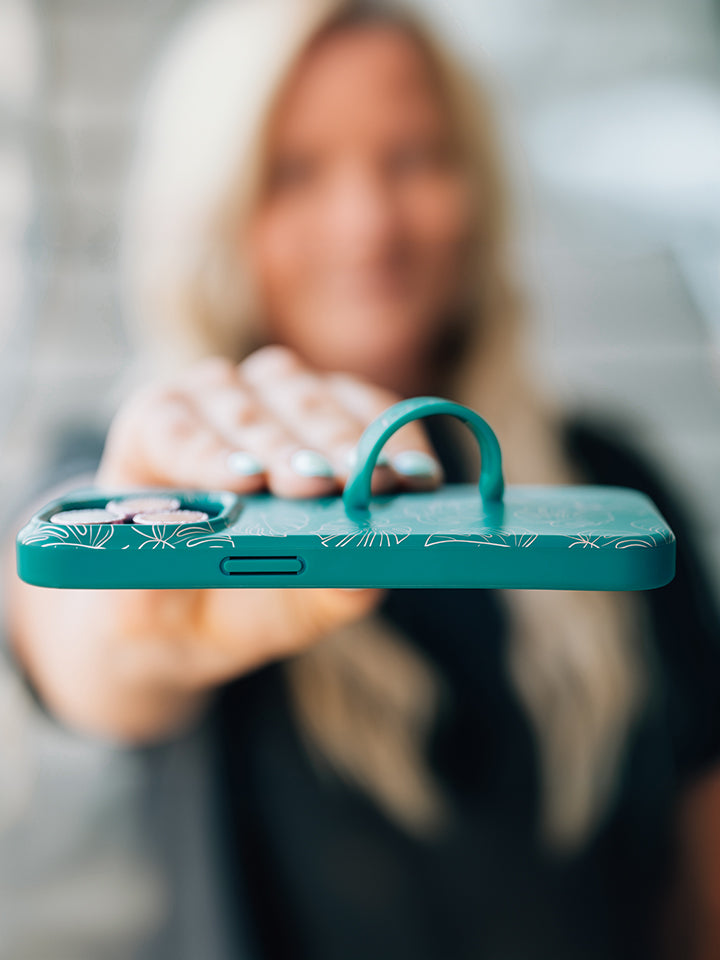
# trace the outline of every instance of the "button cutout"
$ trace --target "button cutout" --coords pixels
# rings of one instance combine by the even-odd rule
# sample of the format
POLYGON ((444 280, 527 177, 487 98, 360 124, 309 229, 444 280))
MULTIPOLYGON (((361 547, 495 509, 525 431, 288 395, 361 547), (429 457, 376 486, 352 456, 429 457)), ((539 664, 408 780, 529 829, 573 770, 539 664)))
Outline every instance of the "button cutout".
POLYGON ((304 561, 298 556, 233 556, 223 558, 220 564, 221 573, 228 575, 268 575, 283 574, 288 575, 297 574, 303 571, 305 567, 304 561))

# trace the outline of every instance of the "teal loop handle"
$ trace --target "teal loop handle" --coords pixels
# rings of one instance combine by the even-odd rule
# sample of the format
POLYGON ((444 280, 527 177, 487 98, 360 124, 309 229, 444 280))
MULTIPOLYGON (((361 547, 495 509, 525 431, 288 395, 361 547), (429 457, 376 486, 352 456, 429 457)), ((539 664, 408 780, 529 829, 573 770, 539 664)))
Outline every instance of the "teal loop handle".
POLYGON ((371 495, 371 479, 378 455, 389 437, 407 422, 436 414, 448 414, 456 417, 467 424, 478 441, 481 457, 480 474, 478 484, 480 496, 484 504, 501 503, 504 489, 500 446, 493 430, 483 418, 467 406, 437 396, 419 396, 401 400, 389 407, 366 427, 357 445, 357 460, 343 491, 342 497, 346 511, 368 511, 371 495))

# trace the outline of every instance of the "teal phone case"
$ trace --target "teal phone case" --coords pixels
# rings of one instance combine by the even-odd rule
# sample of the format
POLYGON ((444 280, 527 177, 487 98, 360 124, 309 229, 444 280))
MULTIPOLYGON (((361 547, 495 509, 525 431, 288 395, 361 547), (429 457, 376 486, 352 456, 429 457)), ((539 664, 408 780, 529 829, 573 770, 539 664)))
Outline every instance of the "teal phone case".
POLYGON ((17 571, 22 580, 41 586, 68 588, 384 587, 639 590, 657 588, 671 581, 675 573, 675 536, 650 498, 638 490, 608 485, 504 485, 499 444, 489 424, 471 408, 440 397, 425 396, 408 398, 390 406, 365 429, 358 443, 356 464, 341 494, 313 499, 281 498, 268 493, 237 495, 231 492, 159 488, 110 491, 89 485, 47 503, 17 535, 17 571), (478 484, 446 484, 431 492, 402 492, 371 496, 370 482, 376 459, 388 437, 408 421, 435 414, 451 414, 467 424, 479 443, 481 464, 478 484), (110 499, 130 495, 173 493, 187 509, 201 509, 210 515, 208 521, 170 524, 107 523, 66 526, 50 522, 50 517, 59 510, 103 507, 110 499))

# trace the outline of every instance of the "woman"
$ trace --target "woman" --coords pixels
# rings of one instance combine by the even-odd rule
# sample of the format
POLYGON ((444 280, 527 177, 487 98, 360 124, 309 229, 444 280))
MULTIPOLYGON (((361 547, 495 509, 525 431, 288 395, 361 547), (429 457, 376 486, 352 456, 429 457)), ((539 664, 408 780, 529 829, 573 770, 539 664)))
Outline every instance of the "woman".
MULTIPOLYGON (((718 955, 713 836, 720 741, 720 622, 682 510, 652 469, 608 430, 570 419, 528 374, 521 305, 507 269, 503 181, 487 106, 463 69, 418 18, 399 7, 352 0, 258 0, 205 5, 169 50, 152 90, 131 193, 125 243, 128 303, 143 360, 98 455, 96 482, 107 489, 151 485, 214 487, 300 497, 338 493, 347 477, 354 443, 373 416, 402 396, 434 393, 466 403, 484 415, 499 435, 508 483, 596 482, 637 486, 652 497, 678 535, 678 574, 670 585, 649 593, 448 590, 42 591, 11 578, 10 624, 17 657, 48 707, 75 728, 140 745, 161 741, 210 716, 215 733, 230 890, 249 906, 255 951, 262 958, 598 958, 718 955)), ((453 420, 407 424, 391 438, 372 482, 376 492, 472 481, 478 469, 473 437, 453 420)))

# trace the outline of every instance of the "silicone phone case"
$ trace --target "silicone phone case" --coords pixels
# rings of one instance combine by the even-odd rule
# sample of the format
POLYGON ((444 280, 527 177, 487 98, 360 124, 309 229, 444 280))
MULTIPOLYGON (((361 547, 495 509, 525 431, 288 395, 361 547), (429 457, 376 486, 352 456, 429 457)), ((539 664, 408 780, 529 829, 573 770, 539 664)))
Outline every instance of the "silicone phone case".
POLYGON ((489 424, 471 408, 441 397, 419 396, 396 402, 368 425, 358 443, 356 464, 341 494, 314 499, 277 497, 267 492, 245 495, 216 491, 153 489, 112 491, 87 486, 50 502, 33 516, 17 535, 17 567, 20 578, 35 585, 65 588, 389 587, 632 590, 652 589, 668 583, 675 575, 675 536, 649 497, 639 490, 609 485, 504 485, 499 444, 489 424), (408 421, 435 414, 454 414, 472 430, 479 444, 481 463, 478 484, 446 484, 431 492, 400 492, 371 497, 370 482, 376 459, 388 437, 408 421), (104 506, 109 499, 130 495, 173 493, 185 508, 205 510, 210 519, 199 523, 62 525, 48 521, 59 510, 104 506))

